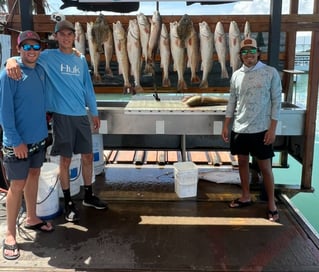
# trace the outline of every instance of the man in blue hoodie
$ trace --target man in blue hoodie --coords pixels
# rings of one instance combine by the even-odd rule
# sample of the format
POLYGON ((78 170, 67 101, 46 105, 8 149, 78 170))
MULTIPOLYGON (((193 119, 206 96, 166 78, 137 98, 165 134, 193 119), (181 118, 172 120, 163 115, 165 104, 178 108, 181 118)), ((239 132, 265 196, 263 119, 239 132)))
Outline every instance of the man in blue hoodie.
POLYGON ((24 31, 18 36, 17 49, 20 53, 20 57, 17 60, 22 72, 21 80, 16 81, 8 77, 3 70, 0 75, 0 121, 3 131, 3 163, 7 178, 10 182, 6 200, 7 224, 6 236, 3 242, 3 256, 5 259, 12 260, 19 258, 20 254, 16 239, 16 223, 21 205, 23 193, 26 204, 26 217, 25 228, 47 232, 54 231, 51 224, 42 220, 36 216, 36 203, 40 170, 45 158, 45 140, 48 135, 45 111, 45 94, 46 74, 42 67, 36 63, 40 54, 41 46, 40 39, 37 33, 30 31, 24 31))
MULTIPOLYGON (((60 180, 65 202, 65 219, 70 222, 74 222, 79 220, 79 213, 70 195, 70 187, 69 170, 73 154, 81 154, 82 171, 85 195, 82 203, 84 206, 93 207, 97 209, 107 209, 107 204, 101 201, 98 197, 93 194, 92 187, 93 158, 92 145, 92 137, 91 126, 88 118, 86 106, 89 109, 92 119, 94 129, 99 129, 100 124, 94 90, 86 59, 83 55, 79 56, 73 52, 73 47, 75 36, 75 30, 72 23, 65 20, 57 23, 55 27, 55 37, 59 45, 59 49, 54 49, 44 50, 40 55, 38 63, 46 70, 49 79, 47 86, 47 110, 53 113, 52 117, 53 123, 53 143, 51 155, 60 155, 60 180)), ((19 71, 17 71, 14 59, 7 60, 7 72, 11 77, 19 78, 19 71)))

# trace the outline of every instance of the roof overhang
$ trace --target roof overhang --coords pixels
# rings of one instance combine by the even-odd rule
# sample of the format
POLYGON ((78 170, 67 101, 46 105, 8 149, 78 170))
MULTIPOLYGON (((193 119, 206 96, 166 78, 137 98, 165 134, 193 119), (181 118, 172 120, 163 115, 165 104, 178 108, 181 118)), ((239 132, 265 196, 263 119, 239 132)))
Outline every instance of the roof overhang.
MULTIPOLYGON (((109 11, 123 13, 128 13, 133 11, 137 11, 139 8, 139 2, 142 1, 135 0, 127 1, 117 0, 116 2, 113 0, 62 0, 63 4, 59 9, 64 9, 70 7, 75 7, 80 10, 89 11, 109 11)), ((222 4, 244 1, 253 1, 251 0, 224 0, 192 1, 188 1, 174 0, 176 1, 185 2, 189 5, 199 3, 203 5, 222 4)), ((156 2, 168 2, 172 0, 158 1, 156 2)), ((149 0, 147 2, 155 2, 149 0)))

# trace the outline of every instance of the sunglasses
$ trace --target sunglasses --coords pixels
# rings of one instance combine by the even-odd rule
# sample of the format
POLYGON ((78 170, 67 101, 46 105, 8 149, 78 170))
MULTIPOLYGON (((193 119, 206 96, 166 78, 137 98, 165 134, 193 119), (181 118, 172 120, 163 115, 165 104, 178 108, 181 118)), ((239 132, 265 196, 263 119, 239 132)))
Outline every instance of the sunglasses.
POLYGON ((252 54, 256 54, 257 53, 257 49, 245 49, 240 51, 241 55, 247 55, 248 53, 252 54))
POLYGON ((36 51, 39 51, 41 49, 41 45, 39 44, 29 45, 31 44, 24 44, 20 47, 22 47, 24 51, 30 51, 32 49, 36 51))

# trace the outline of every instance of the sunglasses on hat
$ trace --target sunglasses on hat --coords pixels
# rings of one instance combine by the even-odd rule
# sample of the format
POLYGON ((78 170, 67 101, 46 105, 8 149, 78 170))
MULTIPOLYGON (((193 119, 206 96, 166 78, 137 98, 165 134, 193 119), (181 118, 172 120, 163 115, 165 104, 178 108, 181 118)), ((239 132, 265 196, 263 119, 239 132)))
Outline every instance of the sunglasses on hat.
POLYGON ((20 46, 22 47, 24 51, 30 51, 32 49, 36 51, 39 51, 41 49, 41 45, 39 44, 29 45, 31 44, 24 44, 20 46))

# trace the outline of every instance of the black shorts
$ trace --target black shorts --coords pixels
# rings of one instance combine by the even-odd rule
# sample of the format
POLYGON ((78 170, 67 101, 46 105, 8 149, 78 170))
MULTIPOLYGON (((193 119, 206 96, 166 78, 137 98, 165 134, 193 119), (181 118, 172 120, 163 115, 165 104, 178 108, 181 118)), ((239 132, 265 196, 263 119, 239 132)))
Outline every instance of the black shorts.
POLYGON ((273 145, 264 145, 264 136, 266 131, 258 133, 246 134, 248 133, 237 133, 232 130, 231 135, 230 150, 232 155, 250 155, 255 157, 260 160, 268 159, 274 157, 273 145))
POLYGON ((24 180, 27 178, 30 168, 41 168, 45 159, 45 141, 41 141, 35 149, 35 145, 28 145, 29 149, 28 158, 24 159, 19 159, 14 156, 12 148, 3 147, 3 165, 5 169, 7 180, 24 180))
POLYGON ((53 129, 53 143, 51 151, 51 155, 55 156, 59 155, 71 158, 73 154, 85 154, 92 153, 92 137, 91 126, 87 115, 83 116, 72 116, 64 115, 53 113, 52 117, 53 129))

